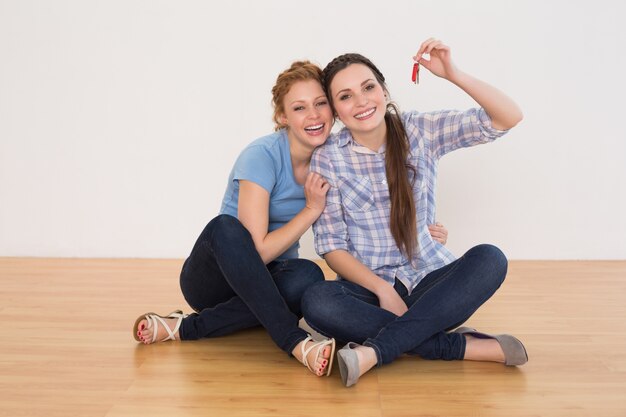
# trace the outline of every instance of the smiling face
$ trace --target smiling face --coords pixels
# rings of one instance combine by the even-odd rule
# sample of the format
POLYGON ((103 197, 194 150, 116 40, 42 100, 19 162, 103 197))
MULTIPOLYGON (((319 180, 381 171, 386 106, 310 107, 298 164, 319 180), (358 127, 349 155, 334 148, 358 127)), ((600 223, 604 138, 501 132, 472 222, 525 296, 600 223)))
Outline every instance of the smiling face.
POLYGON ((284 111, 280 116, 280 122, 287 127, 289 139, 293 143, 311 150, 325 142, 330 133, 333 122, 333 118, 329 103, 320 83, 315 80, 307 80, 294 83, 284 97, 283 102, 284 111))
POLYGON ((386 93, 383 87, 376 78, 372 70, 365 65, 356 62, 337 72, 330 84, 330 91, 337 116, 356 138, 361 134, 375 134, 379 132, 384 135, 385 129, 385 123, 384 118, 387 104, 386 93))

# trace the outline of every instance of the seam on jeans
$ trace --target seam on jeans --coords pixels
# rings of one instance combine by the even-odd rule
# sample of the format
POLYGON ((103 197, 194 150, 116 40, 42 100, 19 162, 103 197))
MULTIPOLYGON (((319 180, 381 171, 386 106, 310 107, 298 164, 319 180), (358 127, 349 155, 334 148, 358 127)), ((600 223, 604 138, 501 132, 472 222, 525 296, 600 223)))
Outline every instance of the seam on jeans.
MULTIPOLYGON (((445 272, 437 281, 437 282, 430 286, 422 295, 422 297, 429 293, 429 292, 443 281, 448 278, 448 276, 458 268, 460 264, 460 261, 465 257, 460 257, 450 270, 445 272)), ((411 304, 412 305, 415 303, 411 304)))
POLYGON ((453 272, 458 268, 462 260, 464 260, 464 258, 465 256, 460 257, 450 270, 445 272, 441 279, 445 279, 446 278, 453 272))
POLYGON ((215 225, 211 224, 207 238, 202 241, 205 247, 209 250, 212 255, 214 255, 214 251, 211 243, 214 239, 215 229, 215 225))
MULTIPOLYGON (((345 295, 349 295, 354 297, 360 300, 364 300, 362 298, 362 294, 357 293, 348 289, 347 287, 342 285, 341 288, 345 295)), ((378 298, 374 295, 372 296, 366 295, 364 296, 368 299, 374 300, 378 300, 378 298)))

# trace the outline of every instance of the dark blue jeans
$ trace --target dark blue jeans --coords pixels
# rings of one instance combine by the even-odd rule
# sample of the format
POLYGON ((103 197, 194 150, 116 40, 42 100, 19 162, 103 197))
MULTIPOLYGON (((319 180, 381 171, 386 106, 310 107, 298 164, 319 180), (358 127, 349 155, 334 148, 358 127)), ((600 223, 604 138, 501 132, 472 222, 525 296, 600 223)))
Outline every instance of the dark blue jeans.
POLYGON ((211 221, 202 232, 182 269, 180 283, 183 294, 188 303, 196 312, 183 320, 179 333, 182 340, 221 336, 262 324, 276 344, 283 350, 290 353, 296 345, 306 337, 307 333, 298 327, 298 321, 301 316, 301 298, 306 289, 313 284, 325 280, 322 271, 314 262, 302 259, 294 259, 274 261, 265 266, 255 247, 250 233, 234 216, 220 215, 211 221))
POLYGON ((465 337, 459 334, 445 332, 462 324, 500 287, 506 275, 507 261, 503 253, 493 245, 480 245, 471 249, 462 257, 448 265, 430 273, 420 282, 410 295, 404 285, 397 281, 394 287, 408 307, 408 311, 400 317, 379 307, 377 296, 359 285, 343 280, 318 283, 308 289, 302 300, 304 317, 310 326, 321 333, 344 342, 352 341, 371 347, 376 351, 379 365, 389 363, 404 353, 419 355, 424 359, 462 360, 465 353, 465 337))

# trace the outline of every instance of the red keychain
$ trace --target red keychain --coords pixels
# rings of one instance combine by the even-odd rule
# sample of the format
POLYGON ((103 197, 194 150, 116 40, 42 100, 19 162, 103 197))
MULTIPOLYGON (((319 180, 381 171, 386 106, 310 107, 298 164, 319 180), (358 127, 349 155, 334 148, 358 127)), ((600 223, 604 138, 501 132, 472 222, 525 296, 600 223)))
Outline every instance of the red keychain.
POLYGON ((412 82, 416 84, 419 84, 419 63, 415 62, 413 66, 412 77, 412 82))

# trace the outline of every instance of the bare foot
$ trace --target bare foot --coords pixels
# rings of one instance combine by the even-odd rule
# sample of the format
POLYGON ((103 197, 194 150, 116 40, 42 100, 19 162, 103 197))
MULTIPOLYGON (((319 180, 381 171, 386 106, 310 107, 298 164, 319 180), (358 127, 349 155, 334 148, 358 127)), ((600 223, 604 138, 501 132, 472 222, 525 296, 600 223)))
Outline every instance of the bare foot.
POLYGON ((361 376, 373 368, 377 363, 377 357, 374 349, 370 347, 364 346, 359 345, 353 349, 357 355, 359 367, 359 377, 361 376))
MULTIPOLYGON (((323 376, 328 366, 330 358, 331 350, 331 346, 327 346, 322 349, 318 356, 318 348, 311 349, 307 356, 307 361, 314 373, 318 376, 323 376)), ((293 356, 303 364, 302 351, 302 344, 306 343, 304 347, 304 351, 317 342, 313 340, 299 342, 292 351, 293 356)))
MULTIPOLYGON (((169 336, 167 329, 165 329, 160 321, 153 321, 152 326, 149 327, 149 322, 145 319, 138 324, 138 338, 145 344, 149 344, 153 343, 154 331, 156 326, 156 337, 154 342, 161 342, 169 336)), ((163 320, 171 331, 175 328, 178 320, 177 318, 163 318, 163 320)), ((174 334, 176 340, 180 340, 179 333, 177 330, 174 334)))
POLYGON ((505 356, 499 342, 495 339, 491 339, 477 338, 470 335, 465 335, 466 341, 466 348, 464 358, 464 360, 484 361, 488 361, 504 363, 505 361, 505 356))

